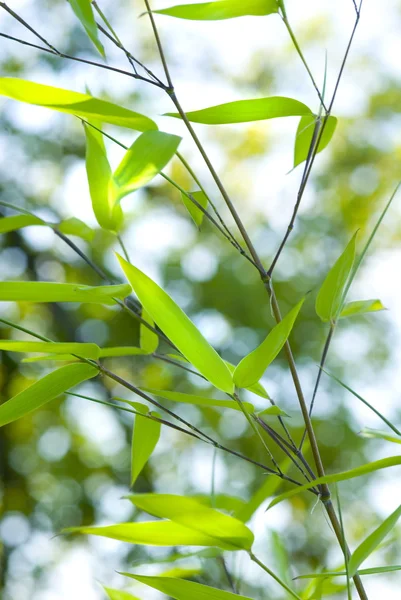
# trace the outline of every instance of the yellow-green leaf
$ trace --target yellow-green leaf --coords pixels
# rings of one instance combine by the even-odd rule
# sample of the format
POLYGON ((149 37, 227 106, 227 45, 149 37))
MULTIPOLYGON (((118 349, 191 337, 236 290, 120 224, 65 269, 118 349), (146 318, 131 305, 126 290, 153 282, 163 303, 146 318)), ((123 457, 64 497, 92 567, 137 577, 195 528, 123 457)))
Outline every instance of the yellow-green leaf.
MULTIPOLYGON (((260 382, 256 382, 256 383, 246 388, 249 391, 261 397, 269 400, 270 398, 267 392, 260 382)), ((227 366, 231 374, 233 374, 236 368, 236 366, 231 363, 227 361, 224 362, 227 366)))
POLYGON ((372 299, 374 300, 356 301, 346 303, 340 313, 339 317, 342 318, 358 315, 386 310, 382 303, 379 299, 372 299))
POLYGON ((258 416, 263 417, 274 416, 274 417, 278 416, 289 417, 289 416, 286 412, 281 409, 276 405, 274 405, 265 409, 260 412, 258 412, 258 416))
POLYGON ((115 199, 119 200, 128 194, 148 184, 166 165, 174 155, 181 140, 178 136, 158 131, 147 131, 138 137, 126 153, 122 161, 113 174, 114 190, 115 199))
POLYGON ((45 85, 17 78, 6 78, 0 78, 0 94, 18 101, 45 107, 54 110, 82 117, 86 119, 95 119, 103 123, 107 123, 140 131, 145 131, 158 128, 152 120, 145 116, 109 102, 95 98, 90 95, 45 85))
MULTIPOLYGON (((161 423, 141 416, 142 415, 136 414, 133 430, 131 449, 131 486, 133 485, 149 459, 155 448, 160 437, 161 423)), ((136 402, 134 406, 137 411, 146 414, 149 412, 148 406, 136 402)))
POLYGON ((329 272, 321 287, 316 300, 316 312, 323 322, 336 320, 340 308, 344 289, 351 272, 355 256, 356 232, 343 252, 329 272))
POLYGON ((69 0, 71 7, 83 26, 88 36, 99 52, 104 57, 105 55, 104 48, 98 37, 98 31, 90 0, 69 0))
POLYGON ((91 199, 94 213, 99 225, 103 228, 111 231, 118 232, 121 226, 123 218, 122 210, 119 204, 116 204, 113 192, 112 177, 112 173, 107 156, 102 133, 92 127, 85 125, 86 143, 86 168, 91 199))
MULTIPOLYGON (((202 533, 176 523, 162 520, 163 521, 156 521, 131 523, 132 522, 100 527, 79 527, 66 529, 64 533, 75 533, 93 535, 109 538, 133 544, 155 546, 179 546, 183 545, 212 547, 216 546, 216 539, 202 533)), ((223 543, 219 546, 226 550, 232 550, 231 545, 228 549, 223 543)))
POLYGON ((103 587, 110 600, 139 600, 139 598, 135 596, 134 596, 128 592, 111 588, 107 587, 103 587))
POLYGON ((153 12, 179 18, 193 20, 219 20, 228 19, 245 16, 262 16, 278 12, 278 0, 219 0, 218 1, 192 4, 186 4, 175 6, 153 11, 153 12))
POLYGON ((328 475, 315 479, 314 481, 295 488, 275 498, 270 504, 268 508, 270 508, 281 502, 309 489, 315 485, 335 483, 341 481, 352 479, 375 472, 375 471, 401 465, 401 456, 393 456, 375 461, 347 471, 328 475))
POLYGON ((169 295, 146 275, 117 254, 121 266, 127 278, 144 308, 158 326, 180 351, 199 371, 209 381, 217 388, 228 393, 232 393, 234 388, 232 378, 229 370, 224 362, 178 305, 172 299, 169 295))
POLYGON ((144 349, 132 346, 121 346, 117 347, 111 347, 101 348, 99 357, 102 358, 110 357, 133 356, 140 355, 144 355, 149 354, 144 349))
POLYGON ((126 573, 120 573, 161 592, 170 598, 177 600, 251 600, 250 598, 197 583, 179 579, 166 577, 160 577, 137 575, 126 573))
POLYGON ((380 439, 394 443, 401 444, 401 437, 395 437, 395 436, 383 431, 373 430, 374 429, 364 428, 360 433, 361 436, 367 438, 373 438, 380 439))
POLYGON ((353 577, 362 563, 369 557, 383 540, 394 528, 401 515, 401 504, 392 514, 360 544, 352 554, 349 560, 348 566, 349 576, 353 577))
POLYGON ((259 380, 263 375, 266 369, 276 357, 284 345, 288 338, 304 301, 303 298, 272 330, 261 344, 253 351, 241 360, 234 372, 233 378, 236 386, 243 388, 248 388, 259 380))
POLYGON ((37 225, 47 225, 44 221, 37 217, 33 215, 28 215, 22 214, 8 217, 0 218, 0 234, 2 234, 21 229, 28 226, 37 225))
POLYGON ((130 294, 131 290, 130 286, 125 284, 93 287, 77 284, 19 281, 9 282, 0 282, 0 301, 19 301, 42 302, 78 302, 97 303, 111 305, 115 304, 113 298, 124 298, 130 294))
POLYGON ((41 379, 9 400, 0 405, 0 426, 10 423, 34 411, 43 405, 80 383, 94 377, 98 374, 98 369, 88 364, 79 363, 62 367, 57 370, 52 372, 41 379))
MULTIPOLYGON (((209 398, 192 394, 188 394, 180 392, 168 391, 161 389, 146 388, 142 387, 141 389, 156 396, 175 402, 190 404, 207 407, 218 408, 229 408, 241 411, 241 410, 237 402, 233 400, 224 400, 209 398)), ((251 403, 243 402, 242 404, 248 412, 254 412, 254 407, 251 403)))
POLYGON ((76 354, 84 358, 96 360, 99 358, 100 353, 100 349, 95 343, 65 343, 47 342, 25 341, 0 340, 0 350, 3 350, 11 352, 20 352, 24 353, 37 352, 49 352, 57 354, 62 354, 67 353, 76 354))
MULTIPOLYGON (((347 575, 346 571, 327 571, 320 573, 311 573, 298 576, 293 579, 323 579, 327 578, 345 576, 347 575)), ((368 575, 386 573, 401 570, 401 565, 393 565, 395 566, 375 567, 364 569, 359 569, 358 572, 359 575, 368 575)))
POLYGON ((94 231, 85 223, 79 219, 72 217, 61 222, 57 225, 57 229, 62 233, 68 235, 74 235, 79 237, 89 242, 93 240, 94 235, 94 231))
MULTIPOLYGON (((188 198, 188 196, 183 193, 181 195, 184 204, 195 224, 199 228, 203 222, 204 214, 202 210, 188 198)), ((196 191, 189 194, 197 201, 197 203, 201 206, 206 210, 208 203, 208 199, 204 192, 200 191, 196 191)))
MULTIPOLYGON (((157 350, 159 343, 159 338, 157 334, 142 323, 140 325, 140 346, 143 351, 147 354, 152 354, 157 350)), ((154 322, 144 309, 142 309, 142 319, 151 326, 154 327, 154 322)))
MULTIPOLYGON (((303 103, 294 99, 283 97, 270 97, 266 98, 235 101, 195 111, 187 112, 186 115, 189 121, 208 125, 229 124, 249 122, 289 116, 300 116, 311 114, 311 110, 303 103)), ((181 118, 179 113, 166 113, 166 116, 181 118)))
MULTIPOLYGON (((314 135, 317 116, 312 114, 302 116, 297 129, 294 152, 294 167, 295 167, 307 159, 309 151, 314 135)), ((329 116, 325 125, 316 154, 325 149, 333 137, 337 124, 337 117, 329 116)), ((317 140, 317 137, 315 136, 314 144, 317 140)), ((316 135, 320 135, 318 131, 316 135)))
POLYGON ((128 496, 129 500, 138 508, 150 514, 164 519, 168 519, 176 523, 203 534, 215 540, 214 546, 226 548, 230 550, 251 549, 254 537, 251 531, 241 521, 220 512, 191 497, 168 494, 136 494, 128 496))

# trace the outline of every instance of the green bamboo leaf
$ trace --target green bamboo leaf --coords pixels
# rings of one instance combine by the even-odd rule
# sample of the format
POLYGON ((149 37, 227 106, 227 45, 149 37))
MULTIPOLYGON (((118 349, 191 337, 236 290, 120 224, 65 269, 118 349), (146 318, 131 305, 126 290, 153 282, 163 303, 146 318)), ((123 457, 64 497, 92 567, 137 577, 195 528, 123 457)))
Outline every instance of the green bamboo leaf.
POLYGON ((90 95, 45 85, 17 78, 6 78, 0 78, 0 94, 18 101, 45 107, 54 110, 74 115, 88 119, 95 119, 101 122, 115 125, 139 131, 145 131, 158 128, 152 120, 145 116, 109 102, 95 98, 90 95))
MULTIPOLYGON (((256 121, 289 116, 300 116, 312 114, 310 109, 303 103, 294 99, 283 97, 260 98, 262 99, 241 100, 227 103, 200 110, 185 113, 190 122, 212 125, 241 123, 256 121)), ((179 113, 166 113, 165 116, 181 118, 179 113)))
MULTIPOLYGON (((314 133, 317 116, 312 114, 303 116, 300 120, 297 131, 296 136, 294 152, 294 167, 296 167, 307 159, 314 133)), ((325 149, 330 142, 334 134, 337 124, 337 118, 330 116, 328 118, 316 153, 318 153, 325 149)))
POLYGON ((324 369, 321 370, 333 379, 357 398, 364 404, 369 408, 384 422, 398 435, 401 436, 401 432, 383 415, 372 405, 351 388, 335 376, 324 369))
POLYGON ((69 365, 62 367, 57 370, 52 372, 4 403, 0 405, 0 426, 10 423, 34 411, 43 405, 59 396, 76 385, 96 376, 98 373, 98 369, 88 364, 79 364, 69 365))
MULTIPOLYGON (((172 401, 200 406, 216 408, 229 408, 241 411, 241 410, 237 402, 233 400, 224 400, 209 398, 192 394, 188 394, 180 392, 168 391, 161 389, 156 389, 143 387, 139 389, 157 396, 172 401)), ((247 411, 253 413, 255 409, 251 403, 243 402, 243 405, 247 411)))
POLYGON ((0 340, 0 350, 3 350, 11 352, 20 352, 24 353, 37 352, 51 352, 57 354, 62 354, 66 353, 77 354, 84 358, 96 360, 99 358, 100 353, 100 349, 95 343, 65 343, 47 342, 25 341, 0 340))
MULTIPOLYGON (((184 204, 195 224, 198 228, 202 225, 204 214, 188 197, 188 196, 183 193, 181 193, 182 200, 184 204)), ((208 203, 208 199, 203 191, 194 191, 189 194, 206 210, 208 203)))
POLYGON ((55 283, 41 282, 19 281, 9 282, 0 282, 0 301, 14 301, 47 302, 76 302, 97 303, 111 305, 115 303, 114 298, 124 298, 130 294, 131 290, 130 286, 125 284, 93 287, 79 284, 55 283))
POLYGON ((98 31, 90 0, 68 0, 74 12, 83 26, 88 36, 99 52, 105 58, 105 53, 104 48, 98 37, 98 31))
POLYGON ((217 544, 216 539, 207 535, 171 521, 158 521, 142 522, 134 523, 125 523, 100 527, 78 527, 65 529, 64 533, 75 533, 100 536, 138 545, 175 547, 183 545, 213 547, 217 546, 227 550, 232 550, 231 544, 228 548, 223 542, 217 544))
POLYGON ((250 549, 254 539, 252 532, 240 521, 216 510, 191 497, 166 494, 135 494, 127 497, 136 507, 154 516, 167 519, 207 536, 215 540, 215 546, 231 550, 250 549))
MULTIPOLYGON (((161 427, 161 423, 141 416, 138 413, 135 418, 132 437, 131 452, 131 485, 132 487, 148 461, 156 446, 160 436, 161 427)), ((148 414, 149 410, 147 406, 137 402, 133 403, 136 410, 144 414, 148 414)), ((156 412, 154 416, 158 416, 156 412)))
MULTIPOLYGON (((158 335, 151 330, 142 323, 140 325, 140 346, 143 351, 147 354, 153 354, 157 350, 159 343, 159 339, 158 335)), ((155 326, 154 322, 144 309, 142 309, 142 319, 147 323, 153 327, 155 326)))
POLYGON ((47 225, 44 221, 37 217, 33 215, 28 215, 22 214, 8 217, 0 218, 0 234, 9 233, 7 232, 15 231, 28 226, 37 225, 47 225))
POLYGON ((74 235, 83 239, 89 242, 93 241, 94 231, 87 225, 82 221, 74 217, 72 217, 61 222, 57 225, 57 229, 62 233, 68 235, 74 235))
POLYGON ((136 347, 132 346, 122 346, 120 347, 108 347, 100 349, 100 358, 115 357, 129 356, 146 355, 149 353, 141 348, 136 347))
POLYGON ((231 375, 224 362, 178 305, 173 301, 167 293, 141 271, 117 255, 121 266, 127 278, 144 308, 158 326, 180 351, 199 371, 209 381, 219 389, 228 393, 232 393, 234 388, 231 375))
POLYGON ((350 302, 344 305, 339 315, 339 318, 343 318, 358 315, 381 311, 386 309, 382 303, 379 299, 372 299, 374 300, 356 301, 350 302))
POLYGON ((345 286, 350 275, 354 261, 355 255, 355 246, 357 233, 356 232, 343 252, 329 272, 321 287, 316 300, 316 312, 323 322, 335 320, 337 318, 345 286))
POLYGON ((103 228, 114 232, 118 232, 121 226, 123 218, 122 210, 120 205, 116 203, 113 192, 112 173, 107 156, 102 133, 92 127, 85 125, 86 143, 86 168, 91 199, 94 213, 99 225, 103 228))
MULTIPOLYGON (((383 440, 398 444, 401 444, 401 437, 400 437, 396 437, 386 432, 365 428, 360 433, 361 437, 370 438, 383 439, 383 440)), ((401 433, 397 430, 399 436, 401 436, 401 433)))
POLYGON ((401 515, 401 504, 390 516, 385 519, 381 525, 372 532, 356 549, 352 554, 349 560, 349 576, 353 577, 358 570, 359 566, 369 557, 383 540, 394 528, 401 515))
MULTIPOLYGON (((310 573, 295 577, 294 579, 318 579, 322 578, 335 577, 346 576, 346 571, 327 571, 322 573, 310 573)), ((359 569, 358 571, 359 575, 369 575, 385 573, 401 570, 401 565, 393 565, 395 566, 374 567, 366 569, 359 569)))
POLYGON ((275 531, 271 531, 271 546, 272 554, 274 557, 275 563, 277 566, 277 573, 282 581, 284 581, 289 587, 292 583, 291 572, 291 567, 289 558, 287 550, 284 544, 282 535, 275 531))
POLYGON ((293 489, 275 498, 270 504, 268 508, 271 508, 277 504, 298 494, 309 489, 315 485, 336 483, 337 482, 352 479, 375 472, 375 471, 401 465, 401 456, 393 456, 375 461, 347 471, 328 475, 315 479, 313 483, 309 482, 303 485, 293 489))
POLYGON ((61 362, 76 362, 80 360, 70 354, 48 354, 46 355, 40 356, 26 357, 21 360, 21 362, 25 363, 46 362, 50 361, 61 362))
POLYGON ((139 600, 139 598, 135 596, 134 596, 128 592, 111 588, 107 587, 102 588, 104 589, 110 600, 139 600))
MULTIPOLYGON (((283 480, 279 477, 274 475, 267 475, 264 482, 262 484, 254 493, 244 507, 235 512, 235 517, 244 522, 248 522, 256 511, 267 498, 273 496, 276 492, 278 488, 282 483, 283 480)), ((292 463, 289 458, 285 458, 280 465, 280 468, 283 473, 286 473, 292 463)))
POLYGON ((259 381, 267 368, 277 356, 287 340, 304 301, 303 298, 272 330, 261 344, 254 350, 240 361, 234 372, 233 379, 236 387, 247 388, 259 381))
POLYGON ((159 591, 176 600, 251 600, 250 598, 207 586, 202 584, 196 583, 174 578, 145 576, 126 573, 120 573, 159 591))
MULTIPOLYGON (((99 348, 98 358, 120 357, 127 356, 142 356, 150 354, 142 348, 127 346, 123 346, 121 347, 113 347, 99 348)), ((30 362, 47 361, 51 360, 56 361, 76 361, 77 359, 70 354, 61 354, 57 355, 51 354, 38 357, 31 357, 23 359, 22 362, 30 362)))
POLYGON ((188 568, 178 567, 174 567, 165 571, 164 571, 157 576, 162 577, 166 577, 183 579, 187 579, 195 577, 201 575, 203 569, 199 567, 188 568))
MULTIPOLYGON (((260 382, 256 382, 255 384, 246 388, 249 391, 265 399, 271 400, 270 399, 270 397, 267 392, 263 386, 260 382)), ((231 374, 233 374, 236 368, 236 366, 231 363, 227 362, 229 361, 224 361, 228 368, 231 374)))
POLYGON ((217 1, 195 4, 186 4, 153 11, 153 12, 165 15, 184 19, 195 20, 219 20, 228 19, 245 16, 263 16, 278 12, 278 4, 277 0, 248 0, 245 2, 242 0, 221 0, 217 1))
POLYGON ((181 139, 177 136, 158 131, 147 131, 138 137, 126 153, 122 161, 116 170, 113 175, 113 187, 115 200, 117 201, 134 191, 148 184, 167 164, 175 154, 181 139))
POLYGON ((274 405, 265 409, 260 412, 258 412, 258 416, 261 417, 266 416, 264 417, 272 416, 276 417, 277 416, 289 417, 289 416, 286 412, 281 409, 276 405, 274 405))

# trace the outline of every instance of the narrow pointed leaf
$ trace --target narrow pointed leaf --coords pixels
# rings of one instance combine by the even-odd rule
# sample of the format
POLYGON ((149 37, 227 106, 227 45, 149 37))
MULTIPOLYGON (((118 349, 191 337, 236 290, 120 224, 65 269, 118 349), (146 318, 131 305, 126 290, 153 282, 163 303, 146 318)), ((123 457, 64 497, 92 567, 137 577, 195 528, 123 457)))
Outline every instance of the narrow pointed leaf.
MULTIPOLYGON (((131 454, 131 487, 135 483, 154 450, 160 437, 161 423, 141 416, 138 413, 135 418, 132 437, 131 454)), ((148 407, 140 403, 135 403, 136 410, 146 415, 149 411, 148 407)))
MULTIPOLYGON (((307 159, 309 151, 315 131, 316 115, 304 115, 300 120, 296 135, 294 154, 294 167, 300 164, 307 159)), ((337 118, 330 116, 328 118, 316 153, 318 153, 325 149, 330 142, 334 134, 337 124, 337 118)))
MULTIPOLYGON (((141 323, 140 326, 140 346, 143 351, 147 354, 152 354, 157 350, 159 343, 159 338, 157 334, 141 323)), ((142 312, 142 317, 147 323, 153 327, 155 326, 154 322, 144 309, 142 312)))
POLYGON ((176 600, 251 600, 250 598, 197 583, 174 578, 145 576, 126 573, 122 574, 159 591, 167 596, 176 600))
POLYGON ((291 490, 275 498, 270 504, 268 508, 271 508, 277 504, 298 494, 309 489, 315 485, 335 483, 341 481, 353 479, 365 475, 384 469, 401 465, 401 456, 393 456, 366 464, 350 470, 320 477, 313 481, 291 490))
POLYGON ((111 347, 101 348, 99 358, 114 357, 131 356, 144 355, 149 354, 144 349, 132 346, 123 346, 119 347, 111 347))
POLYGON ((62 233, 68 235, 74 235, 79 237, 89 242, 93 241, 94 231, 85 223, 79 219, 73 217, 63 221, 57 225, 57 229, 62 233))
POLYGON ((267 368, 277 356, 287 340, 304 301, 303 298, 272 330, 261 344, 253 351, 241 360, 234 372, 233 379, 236 386, 243 388, 247 388, 259 381, 267 368))
MULTIPOLYGON (((240 123, 256 121, 289 116, 299 116, 312 114, 309 108, 301 102, 294 99, 283 97, 260 98, 262 99, 241 100, 227 103, 195 111, 187 112, 186 115, 189 121, 198 123, 211 125, 240 123)), ((179 113, 167 113, 166 116, 180 118, 179 113)))
POLYGON ((96 344, 90 343, 65 343, 47 342, 25 341, 0 340, 0 350, 3 350, 11 352, 20 352, 24 353, 37 352, 51 352, 57 354, 61 354, 68 353, 75 354, 88 359, 98 360, 100 353, 100 349, 96 344))
POLYGON ((128 496, 129 500, 137 507, 157 517, 169 519, 174 522, 215 539, 215 545, 219 547, 225 547, 232 550, 251 549, 254 537, 251 531, 240 521, 207 506, 194 498, 167 494, 136 494, 128 496))
POLYGON ((278 416, 289 417, 289 416, 286 412, 281 409, 276 405, 274 405, 265 409, 260 412, 258 412, 258 416, 261 417, 278 416))
POLYGON ((82 527, 70 528, 63 531, 66 533, 75 533, 100 536, 138 545, 161 546, 173 547, 183 545, 213 547, 217 546, 227 550, 232 550, 231 546, 227 547, 223 542, 217 544, 216 539, 207 535, 171 521, 158 521, 142 522, 134 523, 124 523, 101 527, 82 527))
MULTIPOLYGON (((237 402, 233 400, 224 400, 209 398, 192 394, 188 394, 180 392, 161 390, 163 389, 141 388, 142 390, 164 399, 170 400, 170 401, 196 405, 200 406, 216 408, 229 408, 240 411, 241 410, 237 402)), ((243 402, 242 404, 248 412, 254 412, 254 407, 251 403, 243 402)))
POLYGON ((124 591, 111 588, 107 587, 103 587, 105 591, 108 596, 109 600, 140 600, 137 596, 133 596, 131 593, 124 591))
POLYGON ((277 0, 241 0, 217 0, 219 1, 191 4, 186 4, 153 11, 153 12, 165 15, 184 19, 195 20, 219 20, 228 19, 245 16, 262 16, 278 12, 278 4, 277 0))
POLYGON ((10 423, 34 411, 43 405, 59 396, 76 385, 91 378, 95 377, 98 373, 98 369, 90 365, 79 363, 81 364, 68 365, 60 368, 44 377, 6 402, 0 405, 0 426, 10 423))
POLYGON ((114 232, 118 232, 121 226, 123 218, 122 209, 115 201, 112 186, 112 173, 107 156, 102 133, 92 127, 85 125, 86 143, 86 168, 91 199, 94 213, 99 225, 103 228, 114 232))
POLYGON ((98 31, 90 0, 68 0, 74 12, 83 26, 88 36, 99 52, 105 58, 105 53, 104 48, 98 37, 98 31))
POLYGON ((130 294, 131 290, 130 286, 125 284, 93 287, 78 284, 35 282, 18 281, 14 282, 0 282, 0 301, 19 301, 42 302, 78 302, 97 303, 111 305, 115 304, 113 298, 124 298, 130 294))
MULTIPOLYGON (((401 565, 393 565, 395 566, 374 567, 366 569, 359 569, 358 571, 359 575, 369 575, 385 573, 397 571, 401 570, 401 565)), ((295 577, 294 579, 315 579, 333 577, 346 576, 346 571, 329 571, 321 573, 310 573, 295 577)))
POLYGON ((354 262, 355 254, 356 232, 343 252, 329 272, 321 287, 316 300, 316 312, 323 322, 335 320, 340 307, 344 289, 351 272, 354 262))
POLYGON ((383 439, 383 440, 398 444, 401 444, 401 433, 398 433, 400 437, 396 437, 386 432, 374 430, 372 429, 366 428, 360 432, 361 437, 370 438, 383 439))
POLYGON ((158 131, 148 131, 139 136, 126 153, 122 161, 114 173, 113 178, 115 199, 119 200, 128 194, 146 185, 164 168, 174 155, 182 138, 177 136, 158 131))
POLYGON ((184 356, 217 388, 228 393, 232 393, 234 388, 230 372, 224 362, 178 305, 173 301, 167 293, 141 271, 117 255, 121 266, 127 278, 144 308, 161 330, 177 347, 184 356))
MULTIPOLYGON (((252 385, 246 388, 249 391, 263 398, 270 400, 270 398, 267 392, 263 386, 260 382, 257 382, 252 385)), ((229 361, 224 361, 228 368, 231 374, 233 374, 236 368, 236 366, 231 363, 227 362, 229 361)))
POLYGON ((401 504, 387 519, 362 542, 352 554, 349 560, 349 576, 353 577, 362 563, 369 557, 383 540, 394 528, 401 515, 401 504))
POLYGON ((46 223, 39 218, 32 215, 28 215, 22 214, 8 217, 0 218, 0 234, 9 233, 7 232, 15 231, 28 226, 37 225, 46 225, 46 223))
POLYGON ((370 409, 398 435, 401 436, 401 432, 383 415, 372 405, 361 396, 355 391, 335 376, 324 369, 321 370, 333 379, 352 394, 370 409))
POLYGON ((0 78, 0 94, 18 101, 45 107, 54 110, 74 115, 88 119, 95 119, 101 122, 115 125, 139 131, 145 131, 158 128, 152 120, 145 116, 109 102, 98 99, 89 95, 37 83, 17 78, 7 78, 0 78))
POLYGON ((375 300, 356 301, 345 304, 340 313, 339 318, 343 318, 348 317, 375 312, 386 310, 382 303, 379 299, 373 299, 375 300))
MULTIPOLYGON (((182 193, 181 196, 184 204, 195 224, 199 228, 203 222, 204 214, 200 208, 189 199, 186 195, 182 193)), ((197 202, 201 206, 206 210, 208 203, 208 199, 204 192, 200 191, 189 192, 190 194, 197 202)))

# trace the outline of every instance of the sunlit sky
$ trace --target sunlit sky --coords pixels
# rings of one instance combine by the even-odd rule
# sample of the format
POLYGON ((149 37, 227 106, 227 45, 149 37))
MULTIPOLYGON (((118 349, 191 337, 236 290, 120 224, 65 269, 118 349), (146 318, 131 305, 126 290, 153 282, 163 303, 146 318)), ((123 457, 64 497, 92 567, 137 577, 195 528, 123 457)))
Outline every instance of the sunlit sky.
MULTIPOLYGON (((245 97, 215 71, 205 77, 208 58, 216 59, 222 72, 235 74, 246 68, 252 55, 257 51, 269 65, 288 45, 288 36, 278 16, 242 18, 224 22, 200 23, 157 16, 161 36, 173 65, 172 73, 179 98, 187 111, 245 97)), ((401 78, 400 4, 395 0, 385 0, 381 3, 365 0, 362 17, 334 109, 338 118, 358 115, 370 93, 380 87, 380 74, 390 74, 396 79, 401 78), (372 73, 366 66, 365 56, 372 57, 378 67, 372 73)), ((24 546, 24 556, 39 564, 50 554, 60 557, 58 565, 48 576, 47 589, 33 592, 29 600, 68 600, 72 599, 99 600, 104 596, 96 580, 123 587, 125 580, 113 572, 118 568, 121 543, 97 539, 89 541, 104 558, 104 567, 100 572, 84 545, 68 550, 62 539, 36 534, 24 546)), ((273 227, 284 231, 290 217, 300 176, 299 170, 290 172, 296 120, 289 118, 266 125, 274 141, 274 148, 265 164, 257 166, 247 182, 251 186, 250 205, 244 206, 233 182, 231 191, 245 222, 250 214, 263 214, 273 227)), ((394 352, 392 364, 367 386, 357 390, 368 400, 380 402, 380 409, 390 416, 399 406, 399 375, 401 368, 401 303, 399 299, 399 277, 401 250, 396 249, 375 254, 353 288, 352 299, 379 297, 388 309, 387 318, 391 319, 394 352)), ((352 0, 323 1, 319 0, 286 0, 287 9, 294 31, 301 31, 312 19, 329 33, 327 49, 317 44, 308 52, 307 59, 317 81, 322 84, 327 51, 327 92, 330 96, 353 24, 354 12, 352 0)), ((129 252, 138 257, 137 265, 161 281, 158 265, 167 251, 194 246, 196 234, 189 224, 167 210, 160 209, 140 218, 125 234, 129 252)), ((32 80, 82 91, 88 86, 94 96, 106 89, 117 102, 136 82, 72 63, 61 75, 45 70, 32 50, 1 40, 1 52, 17 54, 26 62, 32 80)), ((75 216, 95 225, 83 162, 68 165, 64 178, 52 197, 66 217, 75 216)), ((57 14, 48 13, 45 20, 33 0, 14 0, 12 6, 54 43, 62 48, 66 22, 70 23, 74 17, 67 3, 57 14)), ((16 125, 38 133, 61 127, 68 117, 42 109, 7 101, 2 104, 16 125)), ((318 105, 316 94, 294 52, 292 61, 283 68, 282 79, 271 94, 295 97, 315 109, 318 105)), ((134 53, 144 40, 149 44, 147 18, 138 16, 144 10, 141 1, 125 2, 126 13, 119 12, 113 24, 126 44, 134 53)), ((82 426, 86 435, 92 435, 96 424, 96 443, 110 443, 118 437, 118 422, 98 406, 87 407, 82 426)), ((159 116, 171 109, 168 99, 156 90, 146 89, 137 111, 144 112, 149 109, 162 130, 183 135, 184 129, 179 121, 159 116)), ((389 474, 379 474, 374 481, 381 481, 368 498, 380 515, 387 516, 400 503, 401 487, 389 474)), ((266 514, 263 506, 253 520, 261 544, 267 526, 284 530, 291 516, 285 505, 266 514)), ((211 252, 198 245, 185 258, 184 269, 190 275, 194 270, 192 265, 202 263, 206 280, 217 266, 211 252)), ((114 488, 104 500, 104 523, 112 515, 119 514, 122 522, 130 513, 120 498, 127 490, 114 488)), ((388 600, 399 600, 400 591, 387 585, 385 576, 365 580, 371 598, 377 598, 379 593, 388 600)), ((358 360, 358 349, 351 334, 339 331, 333 346, 347 344, 348 361, 358 360)), ((25 233, 38 247, 45 248, 52 245, 52 236, 41 228, 40 235, 34 228, 25 233)), ((353 404, 356 420, 360 427, 378 425, 362 404, 353 404)), ((48 184, 48 165, 39 163, 26 167, 34 171, 37 190, 48 184)), ((196 170, 204 172, 203 164, 186 135, 182 148, 191 158, 196 170)), ((0 12, 0 30, 31 38, 13 24, 4 12, 0 12)), ((210 479, 210 464, 198 460, 197 473, 207 492, 210 479)), ((214 322, 206 318, 198 325, 212 342, 216 331, 214 322)), ((107 144, 112 163, 117 165, 123 152, 112 144, 107 144)), ((300 212, 308 212, 317 200, 311 191, 305 197, 300 212)), ((210 154, 218 168, 223 161, 217 145, 210 143, 210 154)), ((121 57, 113 47, 108 47, 109 64, 121 64, 121 57)), ((113 0, 105 0, 98 3, 113 21, 113 0)), ((124 208, 144 201, 141 192, 124 200, 124 208)), ((151 600, 161 596, 135 586, 137 596, 151 600)), ((15 600, 28 600, 22 580, 20 592, 14 587, 15 600)), ((393 206, 390 220, 400 218, 400 197, 393 206)), ((25 541, 30 534, 22 521, 15 527, 25 541)), ((80 407, 69 401, 68 408, 71 419, 76 419, 80 407)), ((207 127, 198 126, 197 130, 202 140, 209 144, 207 127)), ((122 130, 118 136, 126 143, 132 143, 132 133, 122 130)), ((162 8, 173 3, 154 0, 153 8, 162 8)), ((0 534, 9 536, 10 523, 3 523, 0 534)), ((5 137, 0 131, 0 151, 6 152, 5 137)), ((392 454, 387 445, 375 458, 392 454)), ((316 162, 316 171, 326 162, 322 154, 316 162)), ((217 483, 225 477, 218 467, 217 483)), ((387 139, 400 134, 396 131, 386 133, 387 139)), ((1 278, 10 275, 1 267, 1 278)), ((23 575, 24 567, 14 566, 23 575)), ((251 568, 243 559, 249 574, 251 568)), ((337 552, 332 561, 340 559, 337 552)))

